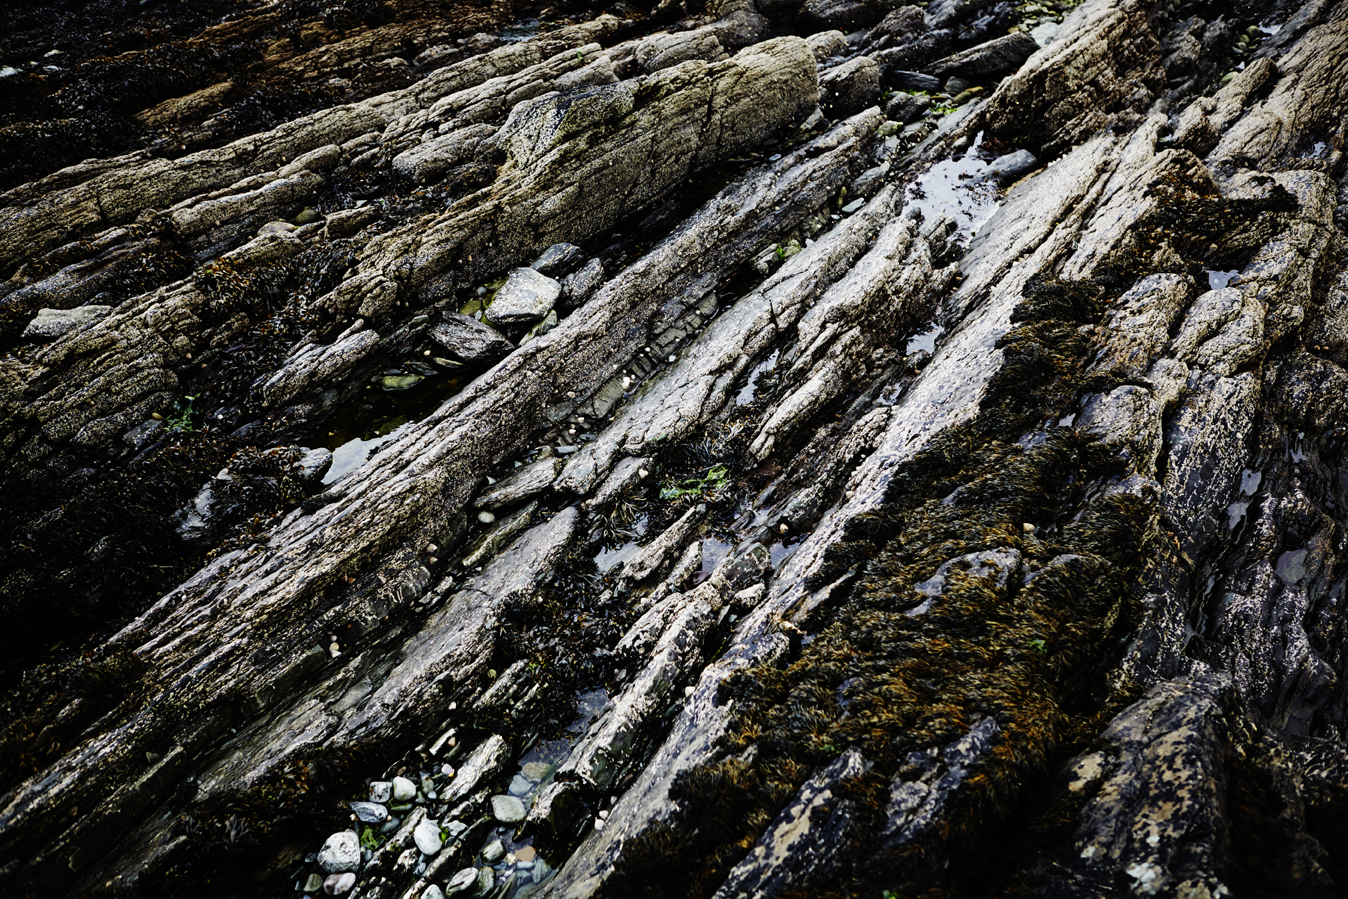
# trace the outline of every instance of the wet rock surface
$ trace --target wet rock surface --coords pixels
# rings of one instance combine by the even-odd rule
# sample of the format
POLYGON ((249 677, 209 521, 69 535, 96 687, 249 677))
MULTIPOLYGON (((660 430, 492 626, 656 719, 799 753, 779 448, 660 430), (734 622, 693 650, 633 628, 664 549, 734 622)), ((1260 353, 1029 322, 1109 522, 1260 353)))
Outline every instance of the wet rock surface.
POLYGON ((0 603, 5 701, 0 731, 0 884, 13 896, 343 895, 371 899, 459 896, 1336 896, 1348 889, 1344 594, 1348 357, 1348 181, 1342 151, 1348 20, 1341 3, 972 3, 784 2, 534 7, 505 3, 185 3, 30 5, 0 17, 0 603))

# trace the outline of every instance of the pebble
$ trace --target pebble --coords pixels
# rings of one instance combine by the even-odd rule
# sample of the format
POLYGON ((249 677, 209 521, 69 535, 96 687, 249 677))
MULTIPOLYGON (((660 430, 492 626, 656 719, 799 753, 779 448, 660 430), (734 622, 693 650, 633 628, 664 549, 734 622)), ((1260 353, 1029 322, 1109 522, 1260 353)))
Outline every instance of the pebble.
POLYGON ((491 798, 492 809, 494 817, 501 823, 510 824, 518 823, 526 817, 526 810, 521 800, 513 796, 505 795, 496 795, 491 798))
POLYGON ((478 870, 477 879, 477 891, 478 895, 485 895, 493 890, 495 883, 495 872, 493 868, 489 867, 484 867, 478 870))
POLYGON ((349 872, 329 876, 323 883, 324 892, 329 895, 343 895, 352 889, 356 882, 356 874, 349 872))
POLYGON ((303 891, 307 893, 315 892, 323 887, 324 879, 319 875, 315 873, 311 873, 303 886, 303 891))
POLYGON ((535 783, 541 782, 547 775, 551 769, 551 766, 544 762, 529 762, 524 764, 521 768, 523 775, 530 780, 535 783))
POLYGON ((533 861, 536 855, 536 849, 532 846, 521 846, 515 850, 515 856, 517 860, 523 863, 529 863, 533 861))
POLYGON ((452 778, 455 776, 456 772, 455 768, 449 764, 446 763, 441 765, 441 774, 447 778, 452 778))
POLYGON ((399 827, 401 823, 401 819, 395 816, 389 818, 380 829, 380 832, 384 834, 390 834, 396 831, 399 827))
POLYGON ((505 847, 501 840, 497 839, 488 844, 482 851, 482 859, 489 864, 493 864, 501 859, 505 854, 505 847))
POLYGON ((509 793, 514 796, 522 796, 528 793, 532 786, 532 782, 522 774, 516 774, 513 778, 508 789, 509 793))
POLYGON ((426 888, 421 894, 421 899, 445 899, 445 893, 438 885, 430 884, 426 888))
POLYGON ((496 517, 493 513, 486 511, 482 511, 477 516, 480 523, 488 525, 492 524, 496 521, 496 517))
POLYGON ((1024 533, 1031 534, 1035 532, 1036 528, 1034 524, 1028 522, 1023 524, 1023 529, 1024 533))
POLYGON ((392 784, 392 796, 395 801, 404 802, 410 801, 416 796, 417 790, 416 785, 410 780, 404 777, 398 776, 393 779, 392 784))
POLYGON ((361 849, 357 835, 352 831, 343 831, 330 835, 318 855, 318 864, 327 873, 334 874, 352 871, 359 865, 361 849))
POLYGON ((420 851, 427 856, 436 855, 442 847, 443 843, 438 825, 432 821, 425 819, 418 824, 413 833, 413 840, 420 851))
POLYGON ((472 887, 477 881, 477 868, 470 867, 458 871, 446 884, 445 891, 447 895, 451 895, 462 892, 472 887))
POLYGON ((350 807, 361 822, 371 824, 381 824, 388 819, 388 811, 384 805, 372 802, 351 802, 350 807))

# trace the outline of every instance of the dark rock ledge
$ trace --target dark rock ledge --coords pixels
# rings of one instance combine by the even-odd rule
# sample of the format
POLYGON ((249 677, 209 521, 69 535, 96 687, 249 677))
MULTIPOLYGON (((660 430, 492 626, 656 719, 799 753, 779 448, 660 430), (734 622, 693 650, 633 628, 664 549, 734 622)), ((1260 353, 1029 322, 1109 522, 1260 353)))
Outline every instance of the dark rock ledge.
POLYGON ((0 585, 5 713, 0 724, 0 884, 12 896, 342 895, 380 899, 873 896, 1336 896, 1348 893, 1343 590, 1348 573, 1348 176, 1344 169, 1348 8, 1334 3, 1050 2, 820 0, 551 7, 443 2, 105 2, 5 12, 0 35, 0 585))

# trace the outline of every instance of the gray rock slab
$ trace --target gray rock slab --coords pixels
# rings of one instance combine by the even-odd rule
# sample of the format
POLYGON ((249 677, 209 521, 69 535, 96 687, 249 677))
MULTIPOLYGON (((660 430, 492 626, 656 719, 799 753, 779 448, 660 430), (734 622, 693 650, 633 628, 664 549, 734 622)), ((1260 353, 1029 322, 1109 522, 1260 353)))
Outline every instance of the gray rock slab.
POLYGON ((562 469, 563 461, 555 457, 547 457, 522 466, 495 484, 487 487, 473 503, 475 508, 493 510, 508 507, 535 496, 550 486, 562 469))
POLYGON ((46 308, 40 310, 24 329, 22 336, 24 340, 43 341, 56 339, 87 324, 100 320, 110 314, 113 307, 104 305, 86 305, 67 310, 46 308))
POLYGON ((497 331, 468 316, 453 312, 445 313, 444 320, 433 326, 428 335, 455 360, 468 364, 492 364, 505 357, 514 349, 514 345, 497 331))
POLYGON ((552 308, 561 292, 560 283, 531 268, 519 268, 510 272, 505 283, 497 292, 486 312, 486 317, 495 324, 506 325, 531 324, 544 318, 552 308))

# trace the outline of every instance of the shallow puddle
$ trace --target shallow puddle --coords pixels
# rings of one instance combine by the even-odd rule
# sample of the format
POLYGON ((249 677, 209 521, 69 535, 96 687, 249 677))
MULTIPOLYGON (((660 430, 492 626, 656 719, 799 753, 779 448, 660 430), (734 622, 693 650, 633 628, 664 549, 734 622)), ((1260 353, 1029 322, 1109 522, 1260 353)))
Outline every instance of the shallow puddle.
POLYGON ((957 225, 956 240, 967 243, 992 216, 999 205, 999 192, 995 183, 989 178, 990 166, 980 155, 982 136, 981 131, 974 143, 963 156, 938 162, 905 189, 904 210, 914 209, 921 213, 924 222, 934 222, 947 217, 957 225))

